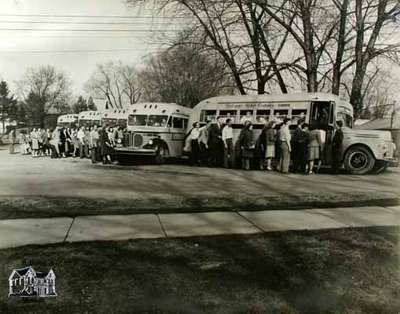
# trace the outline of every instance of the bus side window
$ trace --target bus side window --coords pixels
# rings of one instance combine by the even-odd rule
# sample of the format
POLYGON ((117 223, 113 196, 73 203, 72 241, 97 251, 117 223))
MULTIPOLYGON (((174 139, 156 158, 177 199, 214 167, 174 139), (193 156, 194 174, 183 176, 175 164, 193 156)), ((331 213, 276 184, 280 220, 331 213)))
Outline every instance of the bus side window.
POLYGON ((274 118, 279 121, 283 122, 284 119, 288 117, 288 110, 284 109, 277 109, 275 110, 274 111, 274 118))
POLYGON ((206 122, 208 120, 214 121, 216 120, 217 112, 216 110, 203 110, 201 111, 200 120, 202 122, 206 122))
POLYGON ((253 122, 253 118, 254 114, 253 110, 240 110, 240 123, 243 124, 247 121, 249 121, 253 122))
POLYGON ((307 109, 293 109, 292 112, 292 119, 296 120, 298 123, 302 123, 305 122, 306 117, 307 113, 307 109))
POLYGON ((269 110, 257 110, 256 115, 256 123, 260 124, 264 124, 268 121, 269 121, 271 111, 269 110))
POLYGON ((236 118, 237 112, 236 110, 220 110, 219 115, 223 120, 225 124, 227 119, 232 119, 230 120, 234 123, 236 122, 236 118))
POLYGON ((184 128, 184 122, 182 118, 174 117, 173 118, 173 128, 180 128, 180 129, 184 128))

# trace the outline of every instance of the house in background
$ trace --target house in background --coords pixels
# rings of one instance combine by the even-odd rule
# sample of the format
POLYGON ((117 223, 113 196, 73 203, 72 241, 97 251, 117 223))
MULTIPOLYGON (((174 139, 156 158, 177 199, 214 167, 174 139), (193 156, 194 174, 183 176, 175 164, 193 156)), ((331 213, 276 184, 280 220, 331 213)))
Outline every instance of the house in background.
POLYGON ((364 130, 377 130, 390 131, 392 135, 393 140, 396 145, 396 156, 399 157, 400 153, 400 115, 396 111, 392 111, 384 116, 383 118, 375 119, 363 124, 359 125, 354 128, 364 130))
POLYGON ((55 281, 56 277, 54 272, 51 268, 49 272, 36 272, 31 266, 23 268, 14 269, 9 278, 9 296, 28 297, 50 297, 57 296, 55 288, 55 281))

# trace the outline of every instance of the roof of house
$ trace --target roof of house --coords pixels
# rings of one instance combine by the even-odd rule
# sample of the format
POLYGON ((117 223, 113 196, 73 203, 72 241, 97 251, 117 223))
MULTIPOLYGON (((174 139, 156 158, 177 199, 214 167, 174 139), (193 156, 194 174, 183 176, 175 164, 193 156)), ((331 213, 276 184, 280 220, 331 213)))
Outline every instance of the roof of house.
POLYGON ((393 122, 391 117, 387 117, 379 119, 375 119, 370 121, 366 123, 355 127, 356 129, 369 130, 387 130, 400 129, 400 117, 396 114, 393 118, 393 122))
POLYGON ((24 276, 28 271, 30 269, 32 269, 30 266, 28 267, 21 268, 19 269, 15 269, 15 270, 20 276, 24 276))
POLYGON ((48 272, 36 272, 36 277, 39 278, 46 278, 46 277, 48 274, 48 272))

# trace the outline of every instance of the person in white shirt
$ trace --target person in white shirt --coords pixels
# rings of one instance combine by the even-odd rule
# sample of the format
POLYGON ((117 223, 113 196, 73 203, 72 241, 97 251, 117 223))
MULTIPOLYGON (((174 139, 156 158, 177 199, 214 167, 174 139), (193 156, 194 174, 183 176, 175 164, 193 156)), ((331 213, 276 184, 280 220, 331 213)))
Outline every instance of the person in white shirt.
POLYGON ((195 122, 194 124, 193 122, 193 128, 191 131, 189 136, 191 145, 191 153, 192 161, 194 165, 199 165, 201 157, 200 156, 200 147, 199 143, 200 131, 200 126, 199 122, 195 122))
POLYGON ((289 129, 289 125, 291 120, 289 118, 285 118, 283 122, 283 124, 279 133, 280 147, 281 152, 280 165, 280 171, 283 173, 288 173, 289 171, 290 160, 291 146, 291 134, 289 129))
POLYGON ((222 138, 224 145, 224 165, 226 168, 230 168, 234 165, 232 165, 233 155, 233 136, 232 121, 229 117, 226 121, 226 124, 222 131, 222 138))
POLYGON ((83 159, 84 157, 85 138, 85 131, 83 126, 82 125, 77 134, 77 136, 79 143, 79 150, 80 158, 83 159))

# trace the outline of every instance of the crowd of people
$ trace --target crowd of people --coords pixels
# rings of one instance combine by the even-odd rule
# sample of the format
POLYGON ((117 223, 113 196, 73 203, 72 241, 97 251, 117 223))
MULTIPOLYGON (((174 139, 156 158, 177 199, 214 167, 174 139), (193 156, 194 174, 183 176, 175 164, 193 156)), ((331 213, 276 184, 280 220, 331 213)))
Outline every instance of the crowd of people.
POLYGON ((112 163, 113 150, 117 143, 123 140, 124 132, 123 127, 104 127, 100 128, 96 126, 87 127, 83 126, 74 128, 64 127, 57 126, 54 130, 38 128, 27 130, 20 130, 18 137, 13 129, 10 133, 10 153, 14 153, 14 146, 19 143, 21 154, 26 155, 30 154, 33 158, 43 156, 48 156, 52 158, 64 158, 71 157, 90 158, 93 163, 101 162, 106 163, 112 163))
POLYGON ((290 131, 291 119, 286 118, 281 122, 274 121, 266 122, 259 136, 256 137, 251 120, 240 121, 245 125, 241 128, 238 140, 234 144, 233 120, 229 118, 225 120, 219 116, 215 122, 208 121, 202 128, 198 122, 194 123, 186 138, 184 151, 190 155, 194 164, 230 168, 234 167, 234 160, 240 160, 242 168, 246 170, 253 168, 270 171, 275 170, 285 173, 289 172, 311 174, 319 171, 323 159, 331 160, 333 171, 337 172, 341 166, 341 155, 343 140, 342 122, 338 120, 336 129, 331 141, 326 144, 326 132, 318 125, 309 126, 306 122, 299 122, 293 132, 290 131))
MULTIPOLYGON (((234 143, 233 119, 218 117, 215 122, 209 121, 202 128, 199 122, 194 123, 192 128, 186 136, 183 151, 190 156, 194 165, 204 166, 233 168, 239 166, 246 170, 253 168, 262 170, 311 174, 318 172, 323 159, 330 160, 334 171, 337 172, 341 166, 341 155, 343 139, 342 122, 338 120, 335 132, 329 136, 330 142, 326 144, 326 132, 317 125, 310 126, 303 122, 298 122, 294 130, 290 131, 291 120, 286 118, 282 121, 267 121, 260 133, 256 138, 251 119, 242 121, 242 125, 238 139, 234 143), (239 159, 240 165, 235 164, 239 159)), ((33 158, 41 156, 49 156, 53 158, 63 158, 72 157, 89 158, 94 162, 111 163, 114 149, 118 143, 122 144, 125 130, 122 126, 112 127, 83 126, 74 128, 58 126, 53 130, 39 128, 28 131, 21 131, 17 137, 14 129, 10 134, 11 145, 9 153, 13 153, 15 143, 19 143, 21 153, 25 155, 31 154, 33 158)))

